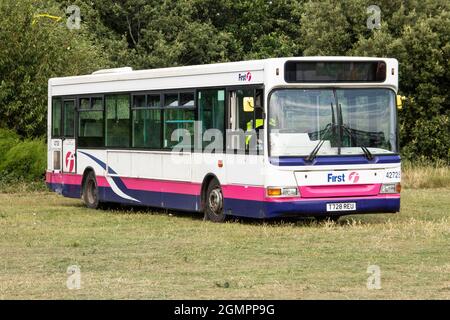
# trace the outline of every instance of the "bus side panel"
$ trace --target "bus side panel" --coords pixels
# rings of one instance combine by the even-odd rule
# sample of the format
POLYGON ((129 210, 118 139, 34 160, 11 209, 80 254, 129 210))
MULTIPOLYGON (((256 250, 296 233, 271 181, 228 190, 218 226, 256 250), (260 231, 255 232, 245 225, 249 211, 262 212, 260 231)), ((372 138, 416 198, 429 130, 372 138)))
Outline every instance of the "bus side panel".
MULTIPOLYGON (((192 211, 196 211, 199 200, 199 196, 179 193, 151 191, 130 189, 126 188, 121 189, 125 195, 130 198, 126 198, 111 187, 104 187, 99 188, 101 195, 101 201, 127 204, 132 205, 155 207, 159 207, 168 209, 192 211)), ((127 181, 127 179, 122 178, 121 181, 127 181)))
POLYGON ((191 162, 191 157, 184 157, 181 162, 174 161, 170 154, 158 152, 134 152, 91 150, 78 150, 78 167, 80 175, 88 167, 93 168, 96 174, 100 201, 159 207, 171 209, 194 211, 199 210, 201 184, 191 182, 190 173, 183 172, 185 181, 177 181, 173 180, 180 170, 186 171, 186 165, 183 161, 191 162))

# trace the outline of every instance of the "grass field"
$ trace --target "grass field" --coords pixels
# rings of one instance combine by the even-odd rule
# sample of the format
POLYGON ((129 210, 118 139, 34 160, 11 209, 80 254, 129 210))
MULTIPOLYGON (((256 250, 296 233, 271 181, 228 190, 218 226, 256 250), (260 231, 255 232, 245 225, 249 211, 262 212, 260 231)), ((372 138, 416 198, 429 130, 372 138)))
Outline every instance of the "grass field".
POLYGON ((450 299, 450 188, 433 189, 407 189, 402 193, 402 213, 343 217, 337 224, 329 222, 318 224, 311 220, 292 222, 274 222, 246 221, 217 224, 203 221, 200 215, 146 211, 111 210, 103 211, 85 209, 79 200, 68 199, 48 192, 0 193, 0 299, 31 298, 35 299, 60 298, 66 299, 93 298, 152 298, 173 299, 209 298, 228 299, 247 298, 300 299, 350 299, 393 298, 450 299), (67 268, 71 265, 78 265, 81 270, 81 290, 70 290, 66 288, 67 268), (366 285, 368 265, 378 265, 381 270, 381 290, 369 290, 366 285))

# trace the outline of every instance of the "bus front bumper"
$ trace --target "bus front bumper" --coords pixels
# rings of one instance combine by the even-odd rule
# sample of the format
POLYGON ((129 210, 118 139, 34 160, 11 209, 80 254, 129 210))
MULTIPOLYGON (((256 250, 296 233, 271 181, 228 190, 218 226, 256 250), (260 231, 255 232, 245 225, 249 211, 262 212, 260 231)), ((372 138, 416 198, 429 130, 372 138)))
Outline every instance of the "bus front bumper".
POLYGON ((288 200, 276 201, 278 200, 266 201, 252 201, 232 199, 225 199, 225 207, 226 213, 230 215, 257 218, 295 217, 309 217, 316 216, 337 215, 339 216, 344 215, 370 213, 395 213, 400 211, 400 195, 390 195, 388 196, 365 197, 343 198, 315 199, 288 200), (356 203, 356 209, 351 211, 327 211, 327 203, 356 203))

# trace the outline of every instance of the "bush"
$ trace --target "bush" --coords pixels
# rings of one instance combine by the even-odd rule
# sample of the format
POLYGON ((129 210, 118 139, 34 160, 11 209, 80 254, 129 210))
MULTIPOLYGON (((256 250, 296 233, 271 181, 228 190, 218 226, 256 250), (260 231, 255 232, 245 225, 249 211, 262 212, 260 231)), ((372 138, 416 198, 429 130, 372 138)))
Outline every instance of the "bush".
POLYGON ((406 146, 402 150, 402 155, 404 158, 414 162, 419 162, 423 158, 432 162, 437 162, 441 161, 450 166, 450 117, 446 115, 440 115, 432 118, 431 120, 419 119, 413 124, 411 131, 412 140, 407 142, 406 146))
POLYGON ((14 132, 10 130, 0 128, 0 167, 5 157, 7 152, 15 145, 19 142, 19 136, 14 132))
POLYGON ((5 155, 2 162, 0 162, 0 174, 4 180, 36 181, 44 177, 47 159, 47 155, 46 153, 47 149, 45 141, 41 140, 26 140, 18 143, 9 150, 5 155))

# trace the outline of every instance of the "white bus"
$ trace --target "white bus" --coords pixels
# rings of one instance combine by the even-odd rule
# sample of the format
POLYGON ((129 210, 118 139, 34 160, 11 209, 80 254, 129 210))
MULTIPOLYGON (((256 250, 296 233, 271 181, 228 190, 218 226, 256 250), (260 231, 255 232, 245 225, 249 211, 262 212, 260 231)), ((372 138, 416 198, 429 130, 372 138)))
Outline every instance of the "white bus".
POLYGON ((134 71, 130 68, 101 70, 88 75, 50 79, 48 87, 48 163, 46 181, 50 189, 67 197, 81 198, 89 208, 96 208, 105 203, 119 203, 180 210, 204 212, 206 219, 219 222, 231 216, 262 218, 305 216, 334 219, 345 214, 398 212, 400 207, 400 183, 401 169, 398 148, 397 117, 398 63, 396 59, 357 57, 294 57, 134 71))

